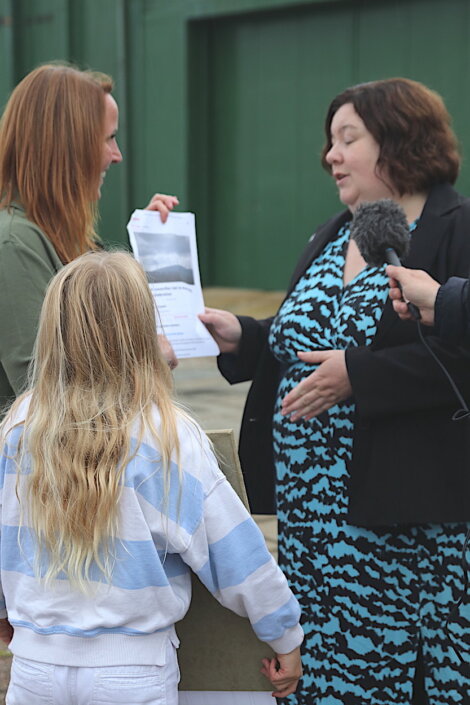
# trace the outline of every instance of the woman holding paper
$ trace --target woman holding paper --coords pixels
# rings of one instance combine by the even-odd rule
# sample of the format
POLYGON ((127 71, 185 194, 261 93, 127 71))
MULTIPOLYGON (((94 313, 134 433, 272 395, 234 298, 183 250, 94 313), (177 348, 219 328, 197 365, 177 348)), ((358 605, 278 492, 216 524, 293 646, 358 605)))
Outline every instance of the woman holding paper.
MULTIPOLYGON (((95 230, 97 207, 103 180, 109 167, 123 161, 116 139, 118 124, 118 107, 111 93, 113 85, 111 78, 103 74, 82 71, 67 65, 43 65, 26 76, 14 90, 5 109, 0 126, 0 283, 2 294, 0 301, 0 406, 19 393, 25 382, 45 290, 51 278, 62 266, 88 250, 99 247, 95 230)), ((147 207, 160 212, 163 220, 178 202, 176 197, 156 194, 147 207)))
MULTIPOLYGON (((321 162, 334 179, 345 209, 317 229, 299 260, 286 298, 274 319, 259 321, 208 308, 201 318, 212 331, 222 351, 218 367, 231 383, 253 380, 245 408, 239 450, 253 512, 273 513, 275 497, 279 524, 279 560, 302 607, 305 635, 303 681, 296 694, 286 700, 291 705, 406 705, 414 704, 445 705, 464 701, 470 685, 465 665, 460 664, 444 631, 445 622, 462 589, 464 577, 460 554, 470 517, 470 436, 466 424, 452 421, 458 403, 446 378, 419 340, 414 322, 398 320, 387 297, 387 278, 383 267, 367 267, 350 235, 350 219, 360 204, 389 197, 403 206, 410 228, 410 266, 425 267, 440 281, 470 270, 470 202, 452 189, 461 164, 449 116, 440 97, 418 82, 397 78, 361 84, 347 89, 332 101, 325 120, 326 141, 321 162)), ((428 340, 466 395, 470 396, 469 354, 441 343, 428 328, 428 340)), ((456 627, 461 650, 470 640, 468 625, 464 620, 456 627)))

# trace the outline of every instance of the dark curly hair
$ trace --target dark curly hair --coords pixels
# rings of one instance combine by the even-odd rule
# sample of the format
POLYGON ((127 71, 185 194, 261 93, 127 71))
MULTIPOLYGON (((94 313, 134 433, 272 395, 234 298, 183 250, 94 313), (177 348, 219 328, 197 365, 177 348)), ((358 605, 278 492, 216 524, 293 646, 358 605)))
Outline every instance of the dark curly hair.
POLYGON ((457 139, 451 127, 451 119, 442 99, 437 93, 418 82, 404 78, 390 78, 356 85, 347 89, 334 98, 329 107, 325 122, 326 143, 322 151, 321 164, 330 173, 332 168, 326 161, 326 155, 331 148, 331 122, 338 109, 345 104, 351 104, 379 146, 380 152, 376 167, 388 176, 392 185, 399 194, 425 192, 438 183, 455 183, 459 172, 460 157, 457 139))

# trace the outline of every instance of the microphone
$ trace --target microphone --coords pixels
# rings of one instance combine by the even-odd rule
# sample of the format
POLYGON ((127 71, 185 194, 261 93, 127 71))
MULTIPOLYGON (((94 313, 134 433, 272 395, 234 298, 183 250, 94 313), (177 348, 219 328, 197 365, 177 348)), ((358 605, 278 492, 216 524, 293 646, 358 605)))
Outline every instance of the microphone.
MULTIPOLYGON (((383 199, 370 203, 365 202, 359 205, 353 216, 350 232, 351 236, 355 241, 362 257, 371 266, 380 267, 385 263, 401 267, 401 260, 408 255, 410 244, 410 233, 408 223, 404 212, 400 205, 391 199, 383 199)), ((406 302, 409 310, 415 320, 420 320, 421 316, 418 308, 410 302, 406 302)))

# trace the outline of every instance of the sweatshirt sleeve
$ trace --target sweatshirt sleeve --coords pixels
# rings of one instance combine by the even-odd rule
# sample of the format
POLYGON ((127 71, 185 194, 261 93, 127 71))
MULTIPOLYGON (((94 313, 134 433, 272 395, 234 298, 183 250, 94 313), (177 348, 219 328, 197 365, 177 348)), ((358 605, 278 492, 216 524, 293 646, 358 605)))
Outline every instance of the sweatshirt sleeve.
POLYGON ((205 474, 212 478, 206 485, 200 522, 186 550, 180 555, 219 602, 239 615, 248 618, 257 637, 270 645, 276 653, 287 653, 299 646, 303 638, 303 631, 299 624, 300 608, 288 585, 285 577, 268 550, 261 532, 236 494, 217 466, 216 459, 207 447, 203 455, 210 466, 205 474))

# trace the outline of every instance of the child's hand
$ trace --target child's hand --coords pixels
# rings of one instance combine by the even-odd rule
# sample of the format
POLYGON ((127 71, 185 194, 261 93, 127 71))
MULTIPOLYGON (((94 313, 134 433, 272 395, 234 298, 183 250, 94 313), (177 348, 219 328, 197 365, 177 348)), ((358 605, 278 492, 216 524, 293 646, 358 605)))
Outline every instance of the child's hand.
POLYGON ((282 698, 294 693, 297 687, 298 681, 302 674, 302 669, 300 652, 300 648, 299 647, 286 654, 276 654, 276 657, 271 659, 265 658, 262 661, 263 667, 261 671, 268 679, 276 690, 272 693, 273 697, 282 698))
POLYGON ((7 619, 3 618, 5 619, 0 619, 0 641, 7 645, 11 642, 13 635, 13 628, 7 619))

